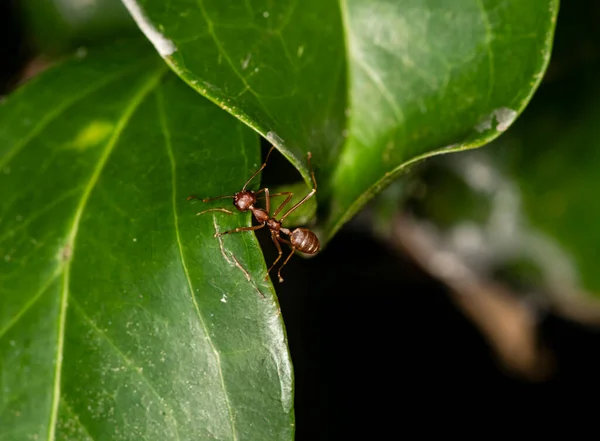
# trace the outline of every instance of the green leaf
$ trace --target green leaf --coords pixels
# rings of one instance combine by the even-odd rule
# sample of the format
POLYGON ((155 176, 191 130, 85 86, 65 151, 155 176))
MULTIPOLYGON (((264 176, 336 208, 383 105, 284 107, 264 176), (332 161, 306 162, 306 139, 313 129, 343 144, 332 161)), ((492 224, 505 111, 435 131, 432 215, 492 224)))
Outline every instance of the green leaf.
POLYGON ((600 186, 600 159, 597 152, 600 141, 600 130, 597 123, 600 116, 600 90, 596 80, 600 65, 596 63, 548 85, 511 136, 497 146, 499 150, 493 157, 497 167, 501 168, 519 189, 522 202, 522 214, 537 236, 543 237, 562 258, 560 271, 552 267, 554 279, 564 275, 561 287, 585 292, 596 297, 600 297, 600 275, 597 269, 598 250, 600 246, 600 207, 597 202, 597 190, 600 186))
POLYGON ((192 3, 182 0, 123 0, 137 22, 170 66, 190 85, 259 132, 282 151, 310 182, 304 154, 313 151, 320 185, 319 200, 328 216, 323 221, 329 237, 376 193, 405 170, 408 165, 427 156, 483 145, 505 131, 525 106, 542 78, 549 58, 559 0, 533 0, 526 2, 507 2, 500 0, 455 1, 389 0, 295 1, 226 3, 208 0, 192 3))
POLYGON ((570 58, 573 49, 569 46, 567 65, 572 72, 559 71, 564 59, 553 65, 562 76, 543 85, 530 105, 511 131, 484 150, 431 161, 420 177, 429 191, 426 197, 414 201, 415 211, 424 220, 430 232, 436 225, 442 243, 448 244, 474 268, 488 274, 494 274, 529 294, 545 295, 552 306, 579 319, 597 317, 599 312, 597 299, 600 295, 600 275, 597 269, 598 251, 600 247, 600 210, 597 193, 600 183, 600 158, 597 153, 600 142, 600 88, 597 83, 600 64, 585 62, 576 67, 570 58))
POLYGON ((260 164, 257 135, 191 90, 144 45, 130 43, 113 46, 67 62, 39 76, 0 105, 0 355, 0 439, 113 440, 290 440, 293 436, 292 370, 279 309, 270 283, 264 281, 266 268, 254 234, 241 233, 215 238, 213 233, 251 223, 248 215, 213 212, 197 216, 207 206, 185 200, 191 192, 204 196, 232 194, 260 164))

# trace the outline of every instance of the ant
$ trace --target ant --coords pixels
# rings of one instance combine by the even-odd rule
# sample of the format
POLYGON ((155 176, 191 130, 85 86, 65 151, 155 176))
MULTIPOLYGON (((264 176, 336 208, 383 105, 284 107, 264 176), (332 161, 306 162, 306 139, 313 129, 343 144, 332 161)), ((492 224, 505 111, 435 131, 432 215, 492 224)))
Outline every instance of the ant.
MULTIPOLYGON (((309 167, 313 184, 312 190, 301 200, 289 209, 281 218, 277 219, 277 216, 293 197, 293 192, 283 192, 271 194, 267 187, 256 191, 246 189, 248 185, 266 166, 270 156, 275 147, 273 145, 267 155, 265 161, 257 171, 249 178, 240 191, 231 196, 228 195, 202 199, 202 202, 208 202, 220 199, 233 198, 233 204, 239 212, 246 212, 250 210, 259 225, 247 227, 241 227, 213 235, 218 237, 228 234, 245 231, 254 231, 265 227, 269 228, 272 239, 278 251, 278 256, 268 270, 264 280, 267 280, 270 272, 281 258, 283 253, 280 243, 288 244, 292 250, 278 270, 278 278, 280 283, 284 281, 281 275, 281 270, 288 262, 296 250, 309 255, 316 254, 320 248, 320 242, 316 235, 310 230, 306 228, 298 228, 290 230, 282 226, 283 220, 315 194, 317 190, 317 184, 311 164, 311 152, 307 153, 309 167), (270 215, 271 197, 287 195, 283 203, 270 215), (257 197, 261 192, 265 194, 266 205, 265 209, 255 207, 257 200, 262 198, 257 197), (281 237, 281 233, 288 236, 289 240, 281 237)), ((224 208, 213 208, 197 213, 199 215, 212 211, 219 211, 233 214, 233 212, 224 208)), ((191 195, 186 200, 199 199, 197 196, 191 195)))

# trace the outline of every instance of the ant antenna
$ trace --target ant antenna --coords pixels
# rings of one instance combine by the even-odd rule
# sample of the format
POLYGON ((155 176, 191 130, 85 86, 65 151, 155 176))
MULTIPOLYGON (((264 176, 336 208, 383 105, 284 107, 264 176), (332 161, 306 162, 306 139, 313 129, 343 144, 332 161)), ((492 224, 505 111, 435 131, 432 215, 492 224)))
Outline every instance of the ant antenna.
POLYGON ((311 159, 312 155, 309 151, 307 155, 308 159, 308 164, 311 176, 313 183, 313 189, 301 200, 297 203, 291 208, 281 217, 279 221, 281 222, 290 214, 315 194, 317 190, 317 185, 313 169, 311 163, 311 159))
POLYGON ((275 146, 272 146, 268 153, 264 162, 261 166, 248 180, 244 185, 241 191, 245 191, 248 184, 266 167, 269 158, 272 152, 275 148, 275 146))

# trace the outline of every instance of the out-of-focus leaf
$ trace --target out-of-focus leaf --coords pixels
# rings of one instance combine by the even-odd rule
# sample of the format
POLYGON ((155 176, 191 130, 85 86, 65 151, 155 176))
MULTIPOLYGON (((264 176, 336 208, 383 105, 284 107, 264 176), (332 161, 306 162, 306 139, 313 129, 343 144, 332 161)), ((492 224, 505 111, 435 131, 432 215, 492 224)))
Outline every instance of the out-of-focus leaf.
POLYGON ((578 78, 568 76, 569 86, 564 80, 547 88, 535 104, 527 118, 503 144, 498 146, 503 149, 495 154, 501 166, 508 171, 521 192, 524 213, 534 228, 559 246, 572 263, 569 269, 575 281, 583 288, 596 296, 600 296, 600 275, 597 270, 598 250, 600 246, 600 206, 597 195, 600 188, 600 158, 597 153, 600 143, 600 128, 597 123, 600 117, 600 89, 597 85, 595 76, 600 70, 600 65, 596 65, 578 78), (561 87, 569 93, 551 95, 561 87))
POLYGON ((600 159, 596 153, 600 144, 600 129, 597 122, 600 117, 600 91, 595 77, 600 70, 600 65, 595 63, 544 86, 513 129, 488 149, 454 157, 440 158, 422 176, 430 190, 428 195, 414 204, 415 212, 429 223, 435 223, 448 242, 474 266, 484 266, 489 273, 501 273, 502 277, 526 282, 527 288, 551 294, 561 302, 579 301, 581 293, 596 297, 600 296, 600 276, 597 270, 598 250, 600 246, 600 206, 597 195, 600 184, 600 159), (441 190, 453 204, 441 204, 437 194, 441 190))
POLYGON ((19 5, 23 15, 22 19, 34 44, 44 52, 58 53, 67 51, 71 48, 117 37, 122 35, 133 34, 135 26, 120 0, 20 0, 19 5))
POLYGON ((289 440, 293 438, 292 371, 280 314, 271 284, 264 281, 266 267, 254 234, 240 233, 216 239, 214 233, 250 223, 249 215, 214 212, 195 216, 207 206, 185 200, 190 193, 208 196, 234 193, 260 164, 258 138, 252 131, 191 90, 144 45, 130 43, 108 47, 50 70, 13 94, 0 109, 0 439, 97 440, 289 440))
POLYGON ((558 0, 534 0, 526 2, 506 2, 501 0, 459 1, 390 0, 264 1, 230 3, 211 0, 196 1, 123 0, 135 20, 168 63, 191 86, 251 126, 279 148, 310 182, 304 159, 307 150, 314 152, 321 186, 319 196, 329 214, 322 221, 329 237, 376 193, 406 169, 407 165, 426 156, 480 146, 506 130, 525 106, 542 77, 549 59, 558 0))

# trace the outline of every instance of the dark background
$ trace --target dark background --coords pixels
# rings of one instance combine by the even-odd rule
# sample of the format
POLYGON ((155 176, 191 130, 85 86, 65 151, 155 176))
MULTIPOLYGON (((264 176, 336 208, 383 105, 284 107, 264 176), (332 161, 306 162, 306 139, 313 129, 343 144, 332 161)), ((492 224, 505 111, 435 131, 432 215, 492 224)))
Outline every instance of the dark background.
MULTIPOLYGON (((520 430, 526 425, 538 434, 572 420, 579 430, 588 423, 577 411, 584 408, 593 409, 588 403, 598 392, 600 330, 572 322, 546 311, 541 314, 539 324, 540 342, 549 348, 554 357, 553 374, 548 378, 534 382, 524 380, 500 367, 492 351, 479 331, 454 304, 447 287, 429 276, 392 244, 379 241, 361 224, 352 221, 321 254, 311 259, 293 258, 285 270, 285 283, 276 286, 286 325, 295 369, 296 391, 297 441, 398 438, 434 432, 488 435, 501 430, 520 430)), ((553 93, 562 94, 568 85, 561 85, 560 77, 566 66, 580 65, 598 58, 600 15, 597 1, 563 1, 559 15, 555 51, 546 82, 540 88, 553 88, 553 93)), ((17 13, 17 2, 4 0, 0 2, 0 95, 14 88, 35 53, 17 13)), ((274 258, 272 243, 263 239, 267 262, 274 258)))

